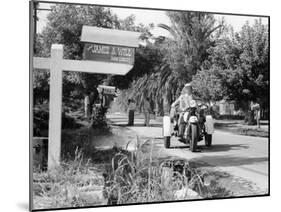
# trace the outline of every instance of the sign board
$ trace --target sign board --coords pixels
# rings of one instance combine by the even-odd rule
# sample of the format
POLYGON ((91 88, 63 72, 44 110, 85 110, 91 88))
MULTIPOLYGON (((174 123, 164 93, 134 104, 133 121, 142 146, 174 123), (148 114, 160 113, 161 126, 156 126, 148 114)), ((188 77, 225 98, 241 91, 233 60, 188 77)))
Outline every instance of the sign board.
POLYGON ((251 110, 260 110, 260 105, 257 103, 251 105, 251 110))
POLYGON ((134 63, 135 48, 130 47, 126 47, 110 45, 100 44, 90 43, 86 43, 84 49, 84 57, 82 57, 86 60, 90 60, 106 62, 119 63, 121 63, 133 65, 134 63))
POLYGON ((99 92, 102 92, 103 90, 103 94, 111 95, 115 95, 116 87, 113 86, 99 85, 97 89, 98 89, 99 92))

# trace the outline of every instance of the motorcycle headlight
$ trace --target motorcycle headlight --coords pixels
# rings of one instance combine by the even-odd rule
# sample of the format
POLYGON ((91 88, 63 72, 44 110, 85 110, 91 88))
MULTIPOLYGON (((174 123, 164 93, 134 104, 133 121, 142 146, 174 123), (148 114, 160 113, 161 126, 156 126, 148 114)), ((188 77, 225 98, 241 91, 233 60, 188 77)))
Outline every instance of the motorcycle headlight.
POLYGON ((191 100, 190 103, 190 107, 197 107, 196 101, 195 100, 191 100))
POLYGON ((207 109, 207 106, 204 105, 200 108, 203 109, 207 109))

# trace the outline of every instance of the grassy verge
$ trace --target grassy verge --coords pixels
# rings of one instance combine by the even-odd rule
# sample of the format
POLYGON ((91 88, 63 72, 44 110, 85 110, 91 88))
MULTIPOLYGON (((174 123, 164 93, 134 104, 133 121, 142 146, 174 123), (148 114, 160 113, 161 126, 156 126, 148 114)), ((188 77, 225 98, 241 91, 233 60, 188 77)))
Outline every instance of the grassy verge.
POLYGON ((35 172, 33 175, 33 187, 34 209, 39 209, 69 207, 79 207, 103 204, 103 200, 99 194, 102 190, 104 182, 99 171, 103 169, 102 167, 90 165, 89 161, 85 162, 81 153, 76 150, 76 155, 73 161, 62 162, 60 167, 56 169, 46 172, 35 172), (91 191, 91 195, 89 195, 89 191, 91 191))
POLYGON ((204 179, 208 176, 207 172, 196 168, 196 164, 181 160, 164 160, 153 158, 152 152, 153 152, 152 146, 148 155, 142 153, 141 149, 138 144, 135 152, 130 152, 125 149, 114 147, 112 149, 102 150, 91 149, 91 154, 81 152, 88 148, 77 148, 74 154, 74 158, 70 157, 65 160, 58 169, 46 172, 35 172, 33 181, 34 189, 33 193, 34 197, 34 207, 37 209, 47 208, 76 207, 100 205, 104 204, 109 205, 166 201, 170 201, 196 199, 218 197, 225 197, 229 193, 214 183, 206 185, 204 179))
POLYGON ((268 126, 261 126, 261 128, 259 128, 256 126, 249 126, 242 123, 242 121, 234 121, 230 120, 226 121, 216 120, 214 125, 215 127, 215 129, 217 129, 229 132, 236 134, 249 136, 264 137, 269 137, 268 126))
POLYGON ((241 129, 237 129, 237 133, 241 135, 253 136, 260 137, 269 137, 269 135, 268 130, 261 129, 257 128, 256 129, 246 128, 243 129, 242 127, 241 129))
POLYGON ((110 175, 106 178, 105 193, 108 200, 108 204, 116 205, 117 204, 142 203, 151 202, 172 201, 198 199, 218 197, 222 198, 228 196, 229 192, 222 188, 218 187, 218 184, 214 183, 207 185, 206 186, 204 180, 209 174, 205 171, 192 166, 195 164, 182 160, 154 160, 150 159, 140 160, 136 158, 135 161, 121 154, 119 154, 113 163, 116 167, 112 168, 110 175))
POLYGON ((108 127, 97 129, 93 129, 90 127, 85 127, 78 129, 74 130, 70 129, 62 131, 62 148, 61 146, 62 152, 62 158, 69 161, 74 160, 76 155, 75 156, 76 149, 77 149, 82 152, 85 158, 90 158, 95 160, 95 161, 99 159, 100 157, 100 161, 101 161, 105 160, 104 155, 100 155, 100 154, 96 148, 95 144, 93 141, 94 138, 98 138, 97 139, 101 136, 111 136, 111 129, 108 127))

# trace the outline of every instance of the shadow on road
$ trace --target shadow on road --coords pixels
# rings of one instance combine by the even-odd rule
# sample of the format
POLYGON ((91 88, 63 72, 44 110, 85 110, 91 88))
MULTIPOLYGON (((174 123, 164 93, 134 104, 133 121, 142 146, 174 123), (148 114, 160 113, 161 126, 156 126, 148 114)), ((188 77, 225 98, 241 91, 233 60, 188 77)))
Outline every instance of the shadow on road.
POLYGON ((198 149, 199 149, 203 152, 224 152, 232 150, 236 150, 247 149, 250 147, 248 145, 238 144, 216 144, 210 147, 208 147, 200 145, 199 144, 198 149))
MULTIPOLYGON (((114 126, 125 127, 145 127, 147 126, 143 126, 145 125, 141 123, 137 123, 131 126, 128 125, 123 123, 121 124, 116 123, 112 123, 110 124, 114 126)), ((151 123, 149 127, 156 127, 157 128, 162 127, 162 124, 153 123, 152 125, 151 123)))
POLYGON ((183 146, 172 146, 168 148, 170 149, 188 149, 189 147, 189 145, 185 145, 183 146))
MULTIPOLYGON (((249 165, 264 162, 268 162, 268 158, 266 157, 254 157, 252 158, 248 157, 230 156, 220 155, 222 156, 203 156, 194 158, 188 161, 196 165, 197 168, 202 167, 213 167, 217 166, 222 167, 227 167, 238 166, 249 165)), ((163 156, 156 159, 160 160, 158 161, 173 160, 183 160, 185 159, 177 156, 163 156)), ((197 153, 195 154, 199 154, 201 153, 197 153)))
POLYGON ((218 122, 214 123, 214 126, 218 128, 225 127, 235 127, 240 123, 238 122, 218 122))
MULTIPOLYGON (((225 152, 233 150, 237 150, 248 149, 249 147, 248 145, 242 144, 214 144, 210 147, 206 147, 204 143, 204 141, 202 141, 198 143, 198 147, 197 147, 200 152, 225 152)), ((175 143, 179 144, 178 143, 180 142, 171 141, 171 145, 170 149, 180 149, 189 148, 189 144, 184 144, 176 145, 175 143)))
POLYGON ((204 156, 196 158, 196 160, 207 162, 203 164, 205 165, 203 166, 214 166, 209 164, 219 164, 220 168, 221 167, 238 166, 247 165, 264 162, 267 162, 269 158, 265 157, 252 157, 227 156, 224 155, 220 156, 204 156))

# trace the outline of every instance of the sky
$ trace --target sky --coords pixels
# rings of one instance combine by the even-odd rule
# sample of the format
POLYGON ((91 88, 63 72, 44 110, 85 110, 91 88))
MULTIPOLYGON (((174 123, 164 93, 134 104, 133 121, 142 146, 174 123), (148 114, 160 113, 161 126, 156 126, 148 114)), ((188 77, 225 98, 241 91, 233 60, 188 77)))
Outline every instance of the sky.
MULTIPOLYGON (((145 25, 152 23, 156 26, 161 23, 165 24, 170 25, 170 21, 164 11, 156 10, 135 9, 121 8, 116 8, 112 7, 111 9, 113 13, 115 13, 118 17, 123 19, 127 17, 132 14, 135 15, 136 23, 141 23, 145 25)), ((240 30, 243 25, 248 21, 252 25, 257 17, 247 16, 229 15, 214 15, 217 20, 224 18, 227 25, 231 25, 236 32, 240 30)), ((38 32, 41 32, 46 24, 47 20, 47 15, 50 11, 38 11, 39 20, 37 23, 38 32)), ((160 35, 165 36, 169 36, 167 31, 158 27, 155 27, 151 32, 155 37, 160 35)), ((50 8, 50 4, 43 4, 41 3, 39 7, 42 8, 50 8)), ((267 24, 269 20, 266 18, 262 18, 262 23, 267 24)))

